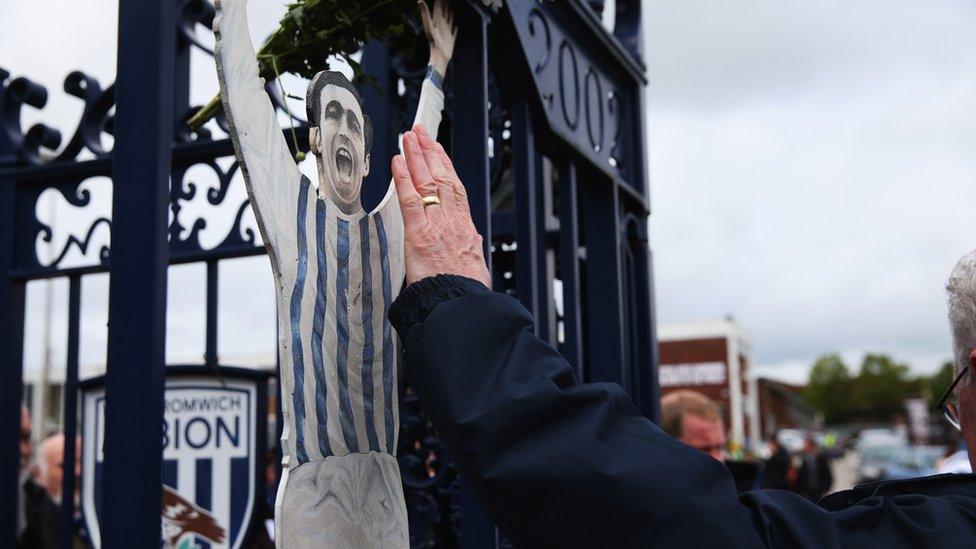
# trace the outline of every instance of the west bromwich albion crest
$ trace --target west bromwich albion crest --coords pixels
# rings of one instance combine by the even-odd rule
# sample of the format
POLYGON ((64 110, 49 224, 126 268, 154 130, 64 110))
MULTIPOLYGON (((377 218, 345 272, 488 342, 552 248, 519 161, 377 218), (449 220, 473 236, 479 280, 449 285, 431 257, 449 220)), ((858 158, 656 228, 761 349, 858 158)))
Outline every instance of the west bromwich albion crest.
MULTIPOLYGON (((256 503, 259 431, 259 407, 259 395, 265 395, 256 379, 226 375, 220 380, 208 372, 191 375, 181 373, 167 378, 164 405, 162 530, 161 545, 164 549, 211 549, 240 547, 248 530, 256 503)), ((83 394, 82 508, 93 545, 100 547, 101 497, 103 462, 105 384, 94 381, 86 384, 83 394)))

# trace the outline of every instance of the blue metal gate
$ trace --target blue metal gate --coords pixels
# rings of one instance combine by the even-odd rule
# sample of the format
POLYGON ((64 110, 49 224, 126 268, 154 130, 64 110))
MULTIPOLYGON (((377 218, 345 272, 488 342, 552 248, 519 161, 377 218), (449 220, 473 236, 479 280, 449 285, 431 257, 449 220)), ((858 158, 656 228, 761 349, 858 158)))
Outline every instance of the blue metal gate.
MULTIPOLYGON (((23 377, 25 289, 29 280, 58 277, 68 278, 67 372, 64 395, 64 433, 71 441, 76 432, 81 289, 87 275, 110 273, 104 497, 105 511, 102 538, 106 547, 150 547, 160 542, 161 441, 167 266, 198 261, 206 265, 206 366, 217 366, 217 282, 221 260, 265 253, 254 232, 241 228, 248 203, 239 204, 234 226, 217 246, 204 248, 198 236, 207 219, 197 219, 187 226, 179 211, 198 191, 185 177, 190 168, 213 170, 221 184, 206 195, 211 206, 223 204, 237 165, 216 162, 234 156, 229 138, 189 131, 184 122, 197 108, 188 104, 190 49, 205 48, 195 34, 212 28, 213 6, 205 0, 120 0, 118 80, 106 88, 80 71, 66 76, 63 91, 83 101, 84 111, 72 136, 62 148, 61 132, 42 124, 21 128, 21 109, 45 107, 48 90, 0 68, 0 351, 0 493, 8 494, 0 521, 0 544, 9 545, 15 534, 14 493, 19 495, 17 446, 23 377), (50 240, 52 229, 36 215, 40 193, 53 188, 70 204, 82 207, 97 199, 83 183, 98 175, 112 178, 112 216, 96 219, 85 233, 68 237, 61 254, 50 261, 37 257, 37 239, 50 240), (94 230, 111 226, 111 246, 90 250, 94 230), (88 263, 68 267, 61 261, 70 250, 87 255, 88 263), (105 133, 115 138, 113 151, 101 144, 105 133)), ((536 333, 563 352, 582 380, 620 382, 648 418, 657 419, 656 347, 648 228, 649 202, 643 103, 645 79, 641 53, 641 1, 616 0, 612 32, 602 24, 604 1, 506 0, 498 13, 485 8, 480 0, 455 1, 460 33, 446 90, 447 105, 442 136, 469 191, 474 220, 490 251, 495 290, 513 294, 536 315, 536 333)), ((414 547, 498 547, 506 544, 467 491, 408 386, 401 402, 400 459, 414 547)), ((378 85, 364 87, 364 101, 375 126, 374 157, 389 158, 414 109, 424 71, 378 42, 365 45, 362 63, 378 85)), ((388 163, 376 162, 363 188, 366 205, 377 203, 390 177, 388 163)), ((73 510, 68 497, 62 513, 62 532, 73 527, 73 510)), ((305 122, 298 120, 298 148, 307 149, 305 122)), ((62 493, 74 493, 74 477, 66 474, 62 493)), ((65 464, 74 462, 75 445, 65 444, 65 464)))

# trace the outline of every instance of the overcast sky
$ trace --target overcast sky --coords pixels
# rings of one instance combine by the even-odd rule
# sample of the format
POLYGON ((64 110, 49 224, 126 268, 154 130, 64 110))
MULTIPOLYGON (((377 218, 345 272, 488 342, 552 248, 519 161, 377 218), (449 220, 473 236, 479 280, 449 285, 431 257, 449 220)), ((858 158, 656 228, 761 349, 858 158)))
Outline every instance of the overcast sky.
MULTIPOLYGON (((888 352, 920 371, 930 371, 950 356, 943 284, 955 260, 976 245, 976 218, 971 214, 976 195, 976 5, 963 0, 861 0, 855 8, 842 0, 819 0, 815 2, 656 0, 645 2, 646 54, 650 80, 647 105, 652 197, 652 235, 658 316, 661 322, 694 321, 733 315, 752 335, 756 363, 762 374, 799 382, 816 355, 838 351, 855 364, 864 352, 888 352)), ((24 113, 25 125, 42 120, 69 135, 81 111, 80 101, 65 95, 60 87, 65 74, 80 67, 106 85, 114 79, 116 0, 50 0, 42 11, 31 2, 0 2, 0 67, 46 84, 50 94, 46 109, 24 113)), ((274 311, 270 274, 265 257, 221 263, 221 359, 228 364, 273 363, 274 311)), ((171 269, 168 357, 169 363, 198 362, 203 353, 203 267, 189 266, 171 269)), ((85 277, 82 363, 95 368, 104 360, 107 276, 85 277)), ((30 285, 26 366, 36 369, 43 359, 43 284, 30 285)), ((250 1, 252 35, 258 40, 272 29, 283 10, 280 0, 250 1)), ((193 102, 205 102, 217 88, 210 58, 194 58, 193 102)), ((65 283, 54 286, 53 362, 63 366, 65 283)), ((111 209, 105 200, 83 215, 62 202, 55 207, 60 227, 111 209)), ((187 206, 185 216, 205 211, 201 200, 187 206)), ((213 227, 203 237, 219 241, 224 227, 213 227)), ((286 87, 302 90, 301 83, 285 80, 286 87)), ((237 184, 231 192, 243 200, 243 188, 237 184)), ((55 235, 55 246, 71 231, 55 235)))
POLYGON ((836 350, 855 363, 866 351, 889 352, 921 371, 930 371, 951 355, 945 316, 944 282, 956 259, 976 246, 976 155, 976 4, 963 0, 862 0, 855 8, 845 0, 818 0, 814 2, 661 0, 648 2, 649 121, 653 208, 652 229, 659 319, 663 322, 733 315, 753 336, 756 362, 765 374, 803 380, 810 361, 819 354, 836 350))

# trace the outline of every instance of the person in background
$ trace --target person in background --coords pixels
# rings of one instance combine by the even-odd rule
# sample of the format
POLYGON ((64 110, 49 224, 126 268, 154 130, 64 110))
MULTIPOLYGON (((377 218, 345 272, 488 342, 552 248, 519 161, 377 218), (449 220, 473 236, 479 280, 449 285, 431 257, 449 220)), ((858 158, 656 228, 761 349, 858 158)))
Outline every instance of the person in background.
POLYGON ((726 442, 724 424, 718 406, 706 396, 698 392, 687 390, 680 390, 669 393, 661 399, 661 426, 664 431, 681 442, 706 454, 719 461, 723 461, 726 442))
POLYGON ((21 407, 21 419, 20 442, 19 446, 20 452, 20 475, 28 474, 30 470, 30 461, 32 449, 32 427, 29 413, 26 407, 21 407))
POLYGON ((818 501, 829 490, 833 483, 833 478, 828 457, 825 453, 820 451, 815 441, 809 435, 804 441, 804 446, 801 456, 802 460, 797 479, 799 493, 811 501, 818 501))
POLYGON ((822 443, 823 451, 830 461, 842 457, 844 453, 844 446, 843 441, 835 431, 829 431, 824 434, 822 443))
MULTIPOLYGON (((64 435, 59 433, 51 436, 44 440, 39 446, 39 458, 37 476, 37 482, 42 486, 53 501, 59 506, 62 502, 62 487, 63 477, 65 473, 63 460, 65 440, 64 435)), ((80 478, 80 459, 75 459, 73 470, 76 480, 80 478)), ((80 437, 76 437, 75 442, 76 446, 75 455, 80 457, 80 437)), ((80 486, 77 481, 75 487, 80 486)))
POLYGON ((964 442, 961 441, 953 446, 948 446, 947 455, 940 459, 936 466, 936 474, 942 474, 948 473, 957 474, 968 474, 973 472, 969 457, 967 448, 964 442))
POLYGON ((28 488, 27 483, 33 483, 31 476, 32 429, 29 412, 26 407, 21 407, 21 423, 19 447, 20 453, 20 466, 18 486, 22 487, 22 493, 17 499, 16 533, 18 540, 26 527, 25 495, 28 488))
POLYGON ((789 453, 782 446, 775 437, 768 442, 770 453, 770 457, 766 460, 761 475, 760 484, 760 488, 765 489, 779 489, 786 490, 790 489, 789 475, 791 462, 789 453))
POLYGON ((278 465, 280 461, 277 451, 278 438, 274 424, 269 421, 268 435, 269 439, 266 451, 264 478, 266 493, 264 504, 259 506, 257 511, 261 526, 253 529, 244 547, 248 549, 271 549, 275 548, 274 535, 274 509, 278 486, 278 465))
MULTIPOLYGON (((65 439, 63 434, 58 433, 47 438, 38 446, 38 455, 34 481, 25 487, 25 504, 26 526, 20 538, 19 547, 23 549, 34 548, 46 549, 60 547, 61 534, 60 529, 60 507, 63 503, 62 484, 64 472, 63 460, 65 439)), ((81 485, 77 482, 80 476, 80 459, 76 459, 73 470, 76 479, 76 487, 81 485)), ((76 438, 76 456, 80 456, 80 438, 76 438)), ((77 491, 72 497, 77 500, 77 491)))

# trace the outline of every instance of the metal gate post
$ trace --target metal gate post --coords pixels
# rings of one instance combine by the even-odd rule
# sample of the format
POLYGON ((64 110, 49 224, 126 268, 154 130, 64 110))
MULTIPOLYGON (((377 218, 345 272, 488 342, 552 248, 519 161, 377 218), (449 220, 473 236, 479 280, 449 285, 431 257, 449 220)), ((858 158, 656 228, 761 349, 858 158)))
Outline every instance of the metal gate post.
MULTIPOLYGON (((0 365, 4 369, 0 379, 0 461, 0 493, 5 494, 0 520, 0 546, 16 546, 16 512, 18 499, 23 497, 19 484, 20 458, 19 450, 22 392, 24 323, 25 305, 25 282, 11 278, 14 263, 16 230, 15 199, 15 184, 12 180, 0 178, 0 365)), ((0 157, 5 153, 0 149, 0 157)))
MULTIPOLYGON (((485 257, 490 258, 491 232, 491 209, 488 152, 488 70, 486 17, 481 11, 466 4, 458 3, 456 18, 459 31, 454 57, 455 61, 451 66, 453 94, 452 99, 452 155, 459 177, 466 187, 473 221, 477 230, 484 237, 485 257)), ((491 269, 491 260, 487 265, 491 269)))
MULTIPOLYGON (((74 471, 74 464, 82 457, 76 454, 77 418, 77 398, 79 367, 79 358, 82 280, 80 274, 75 273, 69 276, 69 292, 66 369, 64 388, 63 425, 64 443, 62 466, 63 470, 74 471)), ((73 532, 75 506, 71 497, 62 499, 60 523, 61 531, 61 548, 70 549, 74 546, 74 536, 67 533, 73 532)), ((75 474, 64 474, 62 478, 62 494, 74 494, 76 490, 75 474)))
POLYGON ((627 369, 624 334, 623 279, 621 260, 621 232, 619 194, 614 184, 603 181, 589 181, 583 186, 585 206, 583 210, 586 252, 586 300, 588 367, 585 371, 588 375, 587 382, 612 382, 621 384, 626 390, 631 391, 627 369))
MULTIPOLYGON (((466 187, 473 221, 478 231, 484 238, 485 253, 490 269, 491 220, 490 183, 488 157, 488 101, 487 20, 481 11, 467 4, 456 3, 456 19, 459 30, 452 68, 452 155, 459 177, 466 187)), ((460 526, 460 541, 462 549, 493 548, 497 546, 496 529, 462 477, 459 499, 461 509, 460 526)))
POLYGON ((584 380, 584 344, 581 315, 583 310, 581 300, 582 283, 580 265, 579 242, 579 214, 577 182, 575 162, 570 159, 560 162, 558 176, 559 192, 560 240, 560 258, 561 278, 563 286, 563 312, 565 340, 563 347, 563 353, 567 360, 573 367, 578 380, 584 380))
POLYGON ((363 101, 365 112, 369 117, 373 127, 373 139, 370 154, 370 170, 363 183, 362 194, 362 203, 365 210, 370 211, 380 202, 387 193, 391 179, 390 160, 398 151, 397 136, 398 130, 394 123, 397 99, 397 81, 391 68, 391 57, 389 47, 383 40, 373 40, 365 45, 362 52, 361 65, 368 75, 376 80, 372 83, 357 82, 363 101))
POLYGON ((173 118, 175 27, 175 3, 167 0, 120 0, 117 83, 116 90, 115 147, 113 157, 113 203, 106 394, 105 460, 104 464, 102 546, 109 548, 158 546, 160 542, 161 472, 165 338, 166 285, 168 257, 167 226, 173 118))
MULTIPOLYGON (((0 461, 0 493, 7 494, 0 513, 0 546, 16 546, 16 512, 18 501, 23 495, 19 486, 20 456, 19 443, 20 439, 23 362, 23 325, 25 309, 25 283, 11 278, 15 260, 16 224, 16 185, 13 180, 0 175, 0 368, 4 368, 0 376, 0 461)), ((0 137, 0 167, 6 162, 13 162, 16 157, 15 147, 6 134, 0 137)), ((0 93, 4 92, 9 73, 0 67, 0 93)))

